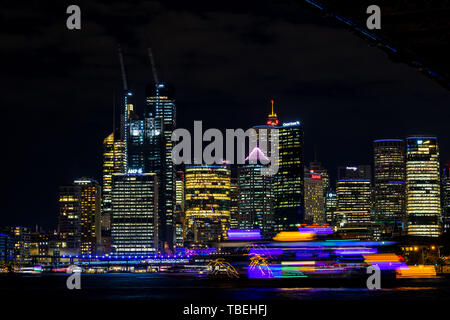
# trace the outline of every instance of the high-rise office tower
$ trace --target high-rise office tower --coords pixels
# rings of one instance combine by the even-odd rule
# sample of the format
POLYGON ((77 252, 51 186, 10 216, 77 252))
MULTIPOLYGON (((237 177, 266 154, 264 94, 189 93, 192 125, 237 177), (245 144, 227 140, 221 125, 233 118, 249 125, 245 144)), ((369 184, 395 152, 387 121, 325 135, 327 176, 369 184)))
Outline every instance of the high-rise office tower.
POLYGON ((121 140, 124 141, 125 153, 125 164, 127 167, 129 162, 128 157, 129 154, 128 149, 129 144, 130 126, 129 128, 130 121, 133 117, 135 113, 134 112, 134 105, 132 101, 133 99, 133 93, 127 89, 125 89, 123 95, 123 112, 121 115, 121 140))
POLYGON ((404 140, 397 139, 374 140, 374 203, 375 219, 383 225, 383 232, 387 234, 399 234, 402 230, 405 222, 406 206, 405 200, 406 194, 406 166, 405 145, 404 140))
POLYGON ((272 236, 274 228, 273 203, 273 194, 272 190, 273 182, 273 176, 263 175, 260 170, 265 166, 257 162, 263 158, 268 159, 257 146, 249 155, 246 163, 238 168, 239 207, 238 224, 238 229, 260 229, 262 236, 266 238, 272 236))
POLYGON ((11 233, 11 230, 10 230, 6 228, 0 228, 0 263, 5 264, 14 261, 14 237, 11 233))
POLYGON ((442 212, 443 228, 443 232, 447 233, 450 229, 450 163, 447 163, 444 167, 442 174, 442 212))
POLYGON ((230 171, 228 167, 224 165, 200 165, 196 166, 187 166, 185 172, 185 239, 190 242, 201 243, 203 244, 209 241, 220 241, 226 239, 226 232, 229 228, 230 220, 230 171))
POLYGON ((321 177, 324 183, 324 187, 325 193, 329 191, 330 189, 330 180, 328 172, 322 165, 322 163, 317 161, 314 161, 309 163, 309 168, 308 168, 310 173, 317 173, 321 174, 321 177))
POLYGON ((111 201, 112 193, 112 175, 115 173, 125 173, 125 169, 126 165, 125 160, 125 143, 120 140, 115 140, 115 136, 113 132, 104 139, 103 144, 103 177, 102 200, 102 220, 101 218, 102 229, 109 230, 110 228, 111 201))
POLYGON ((175 190, 176 196, 175 220, 176 222, 176 232, 175 245, 180 248, 184 246, 184 231, 185 209, 185 176, 183 171, 177 171, 176 174, 175 190))
POLYGON ((330 224, 331 226, 335 226, 336 224, 335 213, 337 209, 337 195, 335 191, 331 190, 330 191, 326 193, 325 202, 326 219, 326 223, 330 224))
POLYGON ((239 193, 238 180, 235 178, 231 178, 230 191, 230 229, 238 229, 239 227, 239 193))
POLYGON ((95 253, 98 245, 100 245, 101 239, 101 189, 99 183, 93 179, 85 178, 74 180, 74 186, 79 186, 80 204, 80 224, 81 254, 91 254, 95 253))
POLYGON ((145 140, 146 134, 144 124, 144 120, 139 118, 135 113, 131 113, 129 117, 128 126, 127 145, 126 143, 127 155, 127 173, 140 173, 147 172, 145 166, 145 153, 147 145, 147 141, 145 140))
MULTIPOLYGON (((274 111, 274 100, 271 100, 271 113, 267 117, 266 123, 263 125, 254 126, 253 129, 256 131, 258 144, 259 149, 269 158, 272 156, 272 152, 271 147, 272 147, 271 140, 273 130, 278 130, 279 121, 277 115, 274 111), (264 132, 264 134, 261 133, 264 132)), ((279 146, 274 144, 274 148, 279 146)))
POLYGON ((304 152, 303 145, 303 128, 298 120, 295 122, 285 123, 281 126, 277 127, 279 136, 279 157, 278 161, 279 167, 278 172, 275 176, 273 189, 274 195, 274 205, 275 231, 296 230, 299 225, 304 222, 304 163, 303 156, 304 152))
POLYGON ((66 242, 66 251, 72 254, 76 254, 80 253, 81 239, 81 230, 80 226, 81 220, 80 214, 81 216, 80 187, 72 185, 70 186, 63 186, 59 187, 59 209, 57 233, 62 241, 66 242))
POLYGON ((101 215, 101 191, 100 186, 97 181, 87 178, 81 178, 74 181, 73 185, 60 187, 59 194, 59 204, 58 233, 61 239, 67 243, 67 252, 75 254, 79 253, 88 254, 95 253, 98 245, 100 245, 101 235, 101 229, 100 225, 101 215))
POLYGON ((176 109, 173 88, 161 82, 159 82, 147 88, 146 107, 147 105, 146 117, 154 117, 154 128, 155 135, 161 135, 160 140, 161 146, 160 153, 161 157, 160 164, 155 163, 152 168, 151 172, 157 172, 160 186, 159 218, 160 224, 160 238, 164 243, 164 247, 172 247, 174 242, 175 232, 175 219, 174 214, 176 197, 175 194, 175 171, 172 160, 171 155, 173 144, 171 137, 176 125, 176 109))
POLYGON ((184 187, 184 179, 185 181, 184 172, 179 170, 176 174, 176 182, 175 186, 176 190, 176 210, 177 214, 182 215, 184 212, 184 192, 185 194, 184 187))
POLYGON ((338 179, 336 188, 337 200, 337 211, 335 212, 339 225, 360 224, 371 222, 372 200, 371 173, 371 168, 367 165, 357 166, 338 167, 338 179))
POLYGON ((30 254, 31 242, 31 231, 28 227, 17 226, 15 227, 11 227, 9 234, 13 236, 14 250, 14 258, 15 262, 21 265, 28 264, 32 263, 32 258, 30 254))
POLYGON ((411 136, 406 139, 407 154, 406 171, 407 182, 406 187, 407 193, 406 204, 407 220, 408 218, 407 234, 411 236, 438 237, 441 233, 441 221, 440 176, 439 149, 436 137, 431 137, 411 136))
POLYGON ((158 204, 158 185, 156 173, 145 173, 141 174, 113 174, 112 208, 111 229, 113 251, 117 254, 144 254, 153 253, 158 250, 158 216, 157 212, 158 204))
POLYGON ((329 179, 326 170, 321 167, 320 163, 316 162, 310 163, 309 168, 305 168, 304 175, 304 189, 305 195, 304 199, 305 203, 305 222, 309 224, 322 224, 326 223, 325 200, 329 185, 329 179))
POLYGON ((125 165, 128 166, 128 151, 129 125, 130 119, 134 111, 133 96, 133 92, 128 88, 128 84, 125 65, 122 50, 119 44, 118 50, 118 54, 120 65, 123 87, 123 91, 121 95, 122 103, 122 107, 120 123, 120 133, 121 139, 124 143, 125 153, 124 151, 125 159, 125 165))
POLYGON ((152 54, 149 48, 149 55, 151 60, 154 79, 154 84, 147 88, 146 97, 146 109, 143 117, 139 117, 134 110, 133 100, 133 94, 129 89, 121 50, 119 46, 119 58, 121 65, 124 93, 124 107, 122 117, 122 139, 125 143, 126 173, 135 174, 156 173, 158 180, 159 195, 158 212, 159 234, 157 238, 160 242, 158 247, 165 251, 172 251, 175 237, 175 220, 174 216, 175 206, 175 172, 172 164, 171 155, 172 148, 171 135, 175 125, 175 103, 173 97, 173 90, 158 80, 152 54))

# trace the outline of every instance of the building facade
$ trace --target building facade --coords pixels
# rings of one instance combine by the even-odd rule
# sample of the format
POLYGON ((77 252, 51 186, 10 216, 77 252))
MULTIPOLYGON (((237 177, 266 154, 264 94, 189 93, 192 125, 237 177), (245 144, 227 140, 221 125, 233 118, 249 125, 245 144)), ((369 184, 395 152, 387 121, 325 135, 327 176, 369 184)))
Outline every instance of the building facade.
POLYGON ((297 227, 304 222, 304 163, 303 128, 299 121, 286 123, 281 126, 277 127, 279 144, 278 173, 275 175, 273 188, 274 198, 274 207, 275 231, 297 230, 297 227))
POLYGON ((117 254, 127 255, 128 254, 146 254, 158 252, 158 188, 157 175, 153 173, 145 173, 143 174, 113 174, 112 206, 111 231, 113 252, 117 254))
POLYGON ((337 195, 335 191, 334 190, 330 190, 326 195, 325 200, 325 201, 326 223, 332 225, 330 226, 335 226, 336 224, 336 217, 335 213, 337 209, 337 195))
POLYGON ((406 209, 408 222, 407 229, 407 234, 411 236, 434 237, 438 237, 441 233, 441 213, 440 170, 438 142, 436 137, 429 137, 413 136, 406 139, 407 154, 406 171, 407 184, 406 185, 407 194, 406 199, 406 209))
POLYGON ((103 144, 103 172, 102 195, 102 218, 101 223, 104 230, 110 230, 111 199, 112 195, 112 175, 116 173, 125 173, 126 166, 125 157, 125 143, 120 140, 115 140, 115 136, 113 132, 104 139, 103 144))
POLYGON ((274 227, 273 186, 273 177, 268 175, 262 175, 261 170, 265 166, 257 163, 258 159, 265 156, 257 146, 249 155, 247 163, 238 168, 239 209, 238 222, 238 229, 259 229, 263 238, 268 238, 272 236, 274 231, 274 227))
POLYGON ((97 248, 101 243, 101 189, 99 183, 93 179, 85 178, 74 180, 74 186, 78 188, 79 192, 80 212, 79 216, 80 218, 80 248, 82 254, 92 254, 96 253, 97 248))
POLYGON ((442 214, 443 228, 443 232, 447 233, 450 229, 450 163, 447 163, 444 167, 442 171, 442 214))
POLYGON ((230 229, 238 229, 239 227, 239 192, 238 179, 234 178, 231 178, 230 191, 230 229))
POLYGON ((304 199, 305 203, 305 223, 310 224, 325 224, 327 220, 326 215, 325 207, 326 195, 329 189, 329 179, 327 171, 323 168, 319 162, 311 162, 309 168, 305 168, 304 175, 304 189, 305 195, 304 199))
POLYGON ((175 211, 176 203, 175 187, 176 173, 172 161, 171 154, 174 145, 171 139, 172 134, 176 126, 176 108, 173 87, 161 82, 148 87, 146 94, 146 118, 154 118, 154 143, 160 148, 153 148, 151 154, 152 164, 149 165, 150 169, 146 172, 154 172, 158 174, 160 200, 159 201, 159 236, 162 246, 166 248, 172 248, 174 244, 176 235, 176 222, 175 211))
POLYGON ((361 166, 354 166, 338 167, 338 180, 336 185, 337 203, 337 209, 335 213, 337 221, 341 226, 345 225, 364 224, 372 221, 371 213, 372 211, 372 196, 371 173, 370 166, 365 165, 361 166))
POLYGON ((71 186, 62 186, 59 190, 59 205, 58 228, 57 232, 61 240, 66 242, 67 248, 66 249, 68 253, 76 254, 80 253, 85 254, 92 254, 96 252, 97 248, 101 243, 101 189, 99 183, 93 179, 87 178, 81 178, 75 180, 71 186))
POLYGON ((62 241, 66 243, 66 251, 70 254, 79 254, 81 251, 81 207, 80 196, 81 191, 79 186, 69 185, 71 186, 61 186, 59 189, 59 209, 57 233, 62 241))
POLYGON ((183 171, 177 171, 176 174, 175 190, 176 198, 175 219, 176 223, 176 230, 175 245, 178 249, 184 246, 184 234, 185 208, 185 175, 183 171))
POLYGON ((211 241, 220 241, 226 239, 226 233, 229 228, 230 222, 230 204, 231 174, 229 168, 224 165, 199 165, 197 166, 187 166, 185 172, 185 240, 191 243, 195 243, 204 244, 211 241))
POLYGON ((406 221, 406 157, 405 153, 406 149, 404 140, 397 139, 374 140, 374 208, 376 221, 383 225, 383 231, 385 234, 398 235, 403 231, 406 221))

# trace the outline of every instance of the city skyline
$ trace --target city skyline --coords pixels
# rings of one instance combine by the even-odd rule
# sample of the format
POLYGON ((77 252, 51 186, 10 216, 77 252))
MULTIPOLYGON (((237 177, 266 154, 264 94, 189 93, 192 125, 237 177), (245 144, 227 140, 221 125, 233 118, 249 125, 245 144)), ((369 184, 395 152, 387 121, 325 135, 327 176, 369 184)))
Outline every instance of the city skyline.
POLYGON ((408 319, 413 301, 432 316, 450 297, 450 44, 450 1, 292 0, 243 1, 115 0, 93 0, 74 3, 4 3, 1 16, 6 23, 1 30, 3 66, 0 76, 5 169, 3 178, 7 185, 0 220, 0 299, 7 307, 18 301, 35 313, 44 307, 85 312, 90 304, 103 315, 123 305, 129 312, 163 310, 166 318, 276 318, 314 313, 316 318, 335 317, 343 309, 351 316, 355 303, 366 311, 375 308, 383 320, 393 313, 408 319))
MULTIPOLYGON (((328 190, 336 190, 336 187, 339 187, 339 182, 340 180, 339 175, 341 174, 340 170, 345 168, 344 164, 344 167, 340 166, 336 166, 335 170, 331 170, 327 167, 323 168, 326 170, 329 170, 332 178, 330 180, 329 187, 332 188, 328 190)), ((374 156, 376 156, 376 152, 375 150, 371 160, 369 160, 370 163, 368 171, 369 176, 368 180, 370 181, 371 188, 376 188, 376 179, 374 182, 371 177, 374 173, 376 176, 375 168, 371 168, 374 164, 374 156)), ((111 157, 111 156, 108 152, 111 152, 107 149, 105 150, 108 146, 106 145, 111 144, 112 140, 112 133, 104 137, 103 145, 104 152, 107 152, 104 156, 106 155, 107 157, 104 161, 106 161, 106 165, 108 165, 110 161, 108 156, 111 157)), ((393 139, 378 139, 371 142, 377 144, 382 141, 402 141, 406 141, 406 139, 410 139, 412 137, 404 137, 399 139, 395 138, 393 139)), ((239 165, 234 165, 230 167, 231 171, 231 176, 233 179, 237 178, 236 174, 239 169, 239 165)), ((90 177, 85 179, 92 179, 100 181, 103 181, 103 185, 106 182, 101 177, 102 173, 100 173, 100 178, 94 177, 90 177)), ((49 231, 55 229, 56 231, 57 224, 55 223, 49 227, 44 225, 49 231)), ((263 124, 259 125, 257 124, 253 124, 248 127, 249 129, 252 126, 256 128, 261 127, 267 127, 263 124)), ((447 162, 440 159, 439 160, 442 168, 444 169, 447 162)), ((119 144, 119 149, 121 145, 123 149, 123 141, 118 140, 115 141, 115 145, 119 144)), ((33 226, 29 224, 23 223, 25 224, 17 224, 25 227, 29 227, 33 228, 33 226)), ((305 169, 308 168, 308 163, 305 161, 303 161, 302 165, 305 169)), ((376 204, 374 203, 375 206, 370 208, 375 214, 376 208, 376 204)), ((406 154, 406 145, 404 145, 402 151, 406 154)), ((102 168, 105 174, 105 162, 102 168)), ((76 181, 78 177, 74 177, 71 181, 76 181)), ((269 100, 273 107, 274 100, 269 100)), ((351 162, 346 164, 347 165, 351 165, 355 162, 351 162)), ((270 120, 271 114, 269 113, 268 117, 270 120)), ((131 126, 129 130, 134 130, 131 126)), ((44 226, 42 225, 36 224, 40 227, 44 226)), ((315 160, 316 155, 314 153, 314 158, 315 160)), ((137 169, 133 167, 133 170, 137 170, 137 169)), ((118 171, 124 170, 123 168, 118 171)), ((274 111, 272 110, 272 116, 274 111)), ((131 120, 130 123, 134 123, 131 120)), ((281 124, 284 122, 280 122, 280 126, 281 124)), ((287 123, 293 123, 292 121, 287 123)), ((303 128, 303 123, 301 123, 301 124, 303 128)), ((324 159, 318 159, 322 161, 324 159)), ((106 177, 109 177, 108 173, 106 177)), ((123 152, 122 150, 118 153, 123 152)), ((56 212, 56 217, 58 214, 56 212)), ((54 196, 57 197, 57 194, 54 196)), ((366 165, 362 165, 363 167, 366 165)), ((133 161, 130 162, 133 163, 133 161)), ((121 166, 121 164, 118 165, 121 166)))
MULTIPOLYGON (((63 49, 74 54, 60 57, 49 49, 48 42, 26 44, 23 49, 17 49, 19 60, 12 59, 4 72, 6 117, 14 119, 17 110, 24 110, 29 116, 23 119, 23 130, 16 130, 12 121, 4 125, 5 134, 15 133, 25 145, 19 145, 12 140, 6 142, 9 155, 7 178, 13 181, 8 193, 5 209, 9 214, 2 217, 2 224, 17 225, 42 225, 48 228, 54 227, 57 208, 57 189, 78 177, 87 176, 101 180, 101 141, 111 132, 113 95, 116 89, 117 104, 121 83, 116 51, 118 42, 122 44, 131 87, 136 88, 137 110, 145 108, 145 86, 151 82, 151 69, 146 53, 147 43, 141 38, 142 31, 149 28, 156 64, 163 78, 175 85, 178 110, 178 127, 190 128, 194 120, 202 117, 207 127, 236 128, 264 124, 270 109, 269 99, 275 99, 275 109, 282 120, 300 119, 305 127, 305 163, 312 161, 314 150, 334 181, 338 165, 372 163, 372 140, 388 138, 405 138, 416 133, 436 135, 439 139, 442 163, 450 159, 450 143, 446 133, 450 96, 447 91, 415 70, 394 62, 386 55, 344 29, 331 24, 309 7, 295 5, 297 19, 283 18, 286 8, 280 5, 278 13, 271 13, 270 6, 260 8, 261 19, 270 25, 255 29, 248 21, 239 19, 246 8, 220 9, 211 4, 203 8, 208 20, 203 21, 200 12, 183 7, 180 11, 163 5, 147 23, 131 21, 126 30, 134 41, 115 29, 98 32, 87 23, 82 36, 70 34, 60 45, 63 49), (26 86, 12 86, 21 75, 47 73, 49 82, 43 87, 32 76, 26 86), (26 59, 34 49, 44 52, 50 61, 33 65, 26 59), (26 181, 29 187, 38 191, 30 196, 32 201, 23 203, 19 198, 25 187, 21 181, 26 181), (154 24, 174 25, 165 30, 174 42, 166 42, 154 24), (30 151, 34 152, 36 171, 24 170, 30 151), (103 40, 88 48, 74 49, 73 44, 87 45, 90 38, 103 40), (66 87, 60 87, 58 72, 67 73, 66 87), (196 33, 182 33, 183 27, 190 24, 197 26, 196 33), (89 73, 80 67, 76 72, 72 65, 89 66, 89 73), (211 41, 211 47, 203 49, 198 43, 211 41), (267 65, 266 56, 276 57, 267 65), (212 106, 216 107, 214 114, 207 114, 212 106), (210 70, 222 76, 213 78, 210 70), (232 28, 230 33, 224 32, 224 28, 232 28), (19 177, 8 175, 14 171, 19 177), (193 39, 192 43, 182 39, 193 39)), ((49 18, 48 25, 51 30, 58 30, 57 18, 49 18)), ((118 15, 118 7, 111 6, 111 16, 118 15)), ((256 15, 250 14, 249 21, 258 21, 256 15)), ((103 26, 110 21, 100 19, 97 23, 103 26)), ((37 39, 45 39, 45 35, 35 35, 37 39)), ((16 27, 17 21, 13 20, 10 27, 16 27)), ((150 9, 142 6, 144 12, 150 9)))

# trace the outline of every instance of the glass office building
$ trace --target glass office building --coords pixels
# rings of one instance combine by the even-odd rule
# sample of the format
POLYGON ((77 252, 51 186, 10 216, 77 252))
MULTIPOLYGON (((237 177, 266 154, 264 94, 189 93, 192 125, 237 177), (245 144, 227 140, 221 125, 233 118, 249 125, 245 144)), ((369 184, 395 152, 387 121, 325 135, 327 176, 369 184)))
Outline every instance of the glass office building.
POLYGON ((74 181, 73 185, 60 187, 59 192, 59 203, 58 232, 60 239, 67 243, 67 252, 75 254, 81 253, 84 254, 91 254, 95 253, 98 245, 100 245, 101 235, 101 191, 100 186, 97 181, 89 178, 81 178, 74 181))
POLYGON ((450 229, 450 163, 447 163, 444 167, 442 171, 442 212, 443 228, 443 232, 447 233, 450 229))
POLYGON ((279 157, 278 161, 279 167, 278 172, 274 177, 273 194, 274 192, 274 207, 275 231, 297 230, 297 227, 304 222, 304 160, 303 137, 303 128, 299 121, 284 123, 281 126, 277 127, 279 135, 279 157))
POLYGON ((383 232, 386 234, 400 234, 406 221, 406 165, 405 144, 404 140, 397 139, 374 140, 374 208, 376 221, 383 225, 383 232))
POLYGON ((101 225, 104 230, 110 230, 111 199, 112 195, 112 175, 115 173, 125 173, 126 164, 125 161, 125 143, 120 140, 115 140, 115 136, 113 132, 104 139, 103 144, 103 173, 102 196, 102 212, 101 225))
POLYGON ((220 241, 226 239, 226 232, 229 228, 230 222, 230 192, 231 186, 230 171, 228 167, 224 165, 198 165, 196 166, 187 166, 185 172, 185 240, 191 243, 204 244, 210 241, 220 241))
POLYGON ((153 253, 158 250, 158 186, 156 173, 145 173, 141 174, 113 174, 112 208, 111 227, 112 244, 113 252, 117 254, 144 254, 153 253))
POLYGON ((174 144, 171 140, 172 134, 176 126, 176 108, 173 87, 161 82, 148 87, 146 94, 146 107, 145 118, 153 118, 153 123, 147 125, 152 126, 151 132, 153 132, 153 145, 160 146, 152 148, 148 160, 150 160, 149 168, 146 172, 154 172, 158 174, 160 200, 159 201, 159 220, 160 226, 159 235, 163 247, 173 247, 175 239, 175 227, 176 223, 175 210, 176 204, 175 185, 176 175, 171 156, 174 144))
POLYGON ((274 226, 273 203, 273 177, 268 175, 261 174, 261 169, 265 166, 261 164, 257 164, 257 160, 265 156, 261 150, 256 147, 249 155, 247 163, 238 168, 239 207, 238 224, 238 229, 260 229, 262 236, 266 238, 273 236, 274 226))
POLYGON ((336 217, 340 225, 364 224, 371 221, 372 201, 371 168, 370 166, 366 165, 354 166, 338 167, 338 179, 336 187, 337 203, 336 217))
POLYGON ((436 137, 431 137, 413 136, 406 139, 406 155, 407 159, 406 166, 406 175, 407 181, 406 188, 407 192, 406 203, 406 209, 408 222, 407 229, 407 234, 411 236, 434 237, 438 237, 441 233, 441 203, 439 149, 436 137))

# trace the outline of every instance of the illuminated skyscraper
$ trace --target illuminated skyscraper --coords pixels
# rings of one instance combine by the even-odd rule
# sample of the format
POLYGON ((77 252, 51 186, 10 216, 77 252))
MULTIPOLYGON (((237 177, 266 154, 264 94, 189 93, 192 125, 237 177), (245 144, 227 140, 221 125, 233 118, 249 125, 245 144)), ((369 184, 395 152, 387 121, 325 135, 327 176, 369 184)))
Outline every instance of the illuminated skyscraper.
POLYGON ((305 168, 304 184, 305 200, 305 222, 309 224, 322 224, 326 223, 325 203, 325 199, 329 186, 329 179, 326 170, 321 167, 320 163, 315 162, 311 163, 309 168, 305 168))
POLYGON ((158 216, 157 212, 158 204, 158 195, 157 176, 153 173, 146 173, 142 174, 113 174, 112 210, 111 229, 113 251, 117 254, 144 254, 153 253, 158 250, 158 216))
MULTIPOLYGON (((278 130, 277 127, 279 125, 279 121, 277 115, 274 111, 274 100, 271 100, 271 108, 272 106, 271 112, 268 116, 265 125, 260 125, 252 127, 256 131, 258 139, 258 147, 269 159, 272 155, 271 145, 271 138, 273 130, 278 130), (264 132, 264 134, 261 133, 264 132)), ((278 147, 278 145, 274 145, 274 147, 278 147)))
POLYGON ((367 223, 371 221, 372 201, 371 174, 370 166, 353 166, 349 167, 338 167, 338 178, 336 190, 337 198, 337 211, 335 212, 338 222, 342 225, 367 223))
POLYGON ((190 242, 203 243, 210 241, 220 241, 226 239, 226 232, 229 228, 230 220, 230 171, 225 165, 199 165, 197 166, 187 166, 185 172, 185 214, 186 218, 185 225, 185 239, 190 242))
POLYGON ((132 113, 129 118, 128 127, 127 152, 127 171, 125 172, 140 173, 147 172, 145 166, 145 153, 147 145, 145 128, 144 125, 144 120, 138 118, 138 116, 132 113))
POLYGON ((176 175, 176 182, 175 186, 176 190, 176 211, 179 216, 183 215, 184 213, 185 192, 184 185, 185 176, 183 171, 178 171, 176 175))
POLYGON ((336 222, 335 215, 335 213, 337 209, 337 193, 331 190, 326 194, 325 201, 326 221, 326 222, 332 226, 335 226, 336 222))
POLYGON ((101 191, 99 183, 93 179, 85 178, 74 180, 74 186, 79 187, 80 215, 80 228, 81 250, 81 254, 95 254, 98 245, 100 245, 101 237, 101 191))
POLYGON ((59 189, 59 209, 57 233, 62 241, 66 242, 67 253, 75 254, 80 253, 81 241, 81 230, 80 226, 81 220, 80 188, 77 186, 70 185, 72 186, 61 186, 59 189))
POLYGON ((103 230, 110 230, 111 201, 112 193, 112 175, 115 173, 125 173, 125 169, 126 165, 125 160, 125 143, 119 140, 115 140, 114 133, 112 133, 103 140, 103 177, 102 200, 102 217, 101 222, 103 230))
POLYGON ((128 153, 129 155, 128 149, 130 129, 129 128, 130 121, 133 117, 134 111, 134 104, 132 103, 133 97, 133 93, 126 88, 123 94, 123 112, 121 115, 121 140, 124 141, 125 153, 125 165, 128 166, 128 153))
POLYGON ((322 165, 321 162, 315 161, 309 163, 309 168, 308 168, 310 173, 320 173, 324 182, 324 189, 327 193, 330 189, 330 180, 328 172, 322 165))
POLYGON ((184 232, 185 210, 185 177, 183 171, 177 171, 176 174, 176 181, 175 185, 176 201, 175 215, 176 227, 176 236, 175 241, 176 247, 184 247, 184 232))
POLYGON ((231 178, 230 193, 230 229, 238 229, 239 227, 239 193, 238 182, 236 178, 231 178))
POLYGON ((388 234, 400 233, 405 222, 406 206, 405 200, 406 194, 406 168, 405 145, 404 140, 395 139, 374 140, 374 206, 376 221, 382 223, 384 232, 388 234))
POLYGON ((176 125, 176 109, 173 88, 161 82, 159 82, 147 88, 146 107, 147 105, 146 117, 154 117, 154 127, 155 135, 162 135, 158 143, 161 143, 161 156, 160 165, 156 162, 150 166, 149 172, 156 172, 158 175, 160 200, 159 205, 160 240, 164 242, 164 246, 172 247, 175 236, 175 219, 174 215, 176 198, 175 193, 175 171, 172 160, 171 155, 173 144, 171 137, 176 125))
POLYGON ((272 183, 273 177, 261 174, 261 170, 264 166, 256 162, 262 158, 268 159, 257 146, 250 154, 247 159, 247 163, 238 168, 239 207, 238 224, 238 229, 260 229, 263 237, 267 238, 273 235, 274 228, 273 201, 272 183))
POLYGON ((446 163, 448 164, 444 166, 442 177, 442 197, 443 227, 443 231, 447 233, 450 229, 450 163, 446 163))
POLYGON ((0 263, 5 264, 14 260, 14 238, 10 231, 11 230, 4 230, 2 227, 0 230, 0 263))
POLYGON ((407 152, 406 174, 407 180, 406 191, 407 189, 406 208, 407 216, 408 220, 407 233, 412 236, 437 237, 441 234, 441 221, 440 176, 439 149, 436 137, 427 137, 413 136, 406 139, 407 152))
POLYGON ((279 165, 278 173, 274 176, 274 183, 273 190, 274 194, 275 220, 275 231, 292 230, 296 230, 297 226, 304 222, 304 164, 303 155, 304 151, 303 146, 303 128, 298 120, 295 122, 285 123, 281 126, 277 127, 279 135, 279 157, 278 161, 279 165))
POLYGON ((99 184, 94 179, 82 178, 74 181, 73 185, 60 187, 59 196, 59 206, 58 233, 60 238, 67 243, 67 252, 75 254, 79 253, 88 254, 95 253, 97 247, 100 243, 101 236, 100 219, 101 193, 99 184))
POLYGON ((10 228, 10 233, 13 237, 14 251, 14 258, 15 262, 22 265, 31 263, 32 261, 30 254, 31 240, 31 230, 26 227, 17 226, 10 228))

